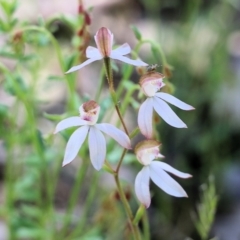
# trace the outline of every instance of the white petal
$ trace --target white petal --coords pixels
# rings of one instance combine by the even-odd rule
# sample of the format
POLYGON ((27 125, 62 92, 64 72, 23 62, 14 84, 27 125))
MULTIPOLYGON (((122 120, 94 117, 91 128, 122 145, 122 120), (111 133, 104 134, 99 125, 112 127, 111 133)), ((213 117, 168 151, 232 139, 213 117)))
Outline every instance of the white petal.
POLYGON ((154 97, 153 102, 153 106, 156 112, 160 115, 162 119, 170 125, 177 128, 187 128, 186 124, 178 117, 168 105, 167 103, 160 99, 156 97, 154 97))
POLYGON ((113 138, 116 141, 123 147, 127 149, 131 149, 131 143, 129 138, 125 133, 114 126, 110 124, 106 123, 102 123, 100 124, 96 124, 95 127, 106 134, 113 138))
POLYGON ((136 66, 148 66, 148 64, 144 62, 139 59, 135 60, 127 58, 128 57, 123 56, 118 53, 115 52, 114 54, 113 50, 110 55, 110 58, 119 60, 126 63, 136 66))
POLYGON ((91 160, 93 166, 96 170, 100 170, 102 167, 104 163, 106 155, 106 142, 104 136, 98 129, 93 126, 90 127, 88 142, 89 142, 90 161, 91 160))
POLYGON ((161 92, 159 92, 154 95, 162 99, 179 108, 183 110, 194 110, 195 108, 190 105, 187 104, 173 96, 169 94, 161 92))
POLYGON ((110 54, 114 56, 117 55, 125 55, 130 53, 131 52, 131 48, 130 48, 129 44, 126 43, 117 48, 113 50, 112 49, 112 54, 110 54))
POLYGON ((86 53, 86 57, 89 58, 96 58, 101 59, 102 57, 102 56, 98 49, 94 47, 90 46, 88 48, 87 46, 86 53))
POLYGON ((87 60, 81 64, 73 67, 66 72, 66 74, 69 73, 76 71, 93 62, 99 60, 103 58, 101 57, 102 58, 96 57, 92 58, 91 58, 87 60))
POLYGON ((177 176, 181 178, 188 178, 193 177, 190 174, 181 172, 167 164, 163 162, 161 162, 155 161, 154 163, 155 167, 157 164, 159 167, 160 168, 177 176))
POLYGON ((149 165, 150 173, 150 177, 155 184, 164 191, 168 194, 177 197, 187 197, 187 195, 183 188, 172 178, 157 164, 155 164, 159 162, 154 161, 149 165))
POLYGON ((55 129, 54 134, 56 134, 58 132, 70 127, 85 125, 87 124, 87 121, 81 119, 80 117, 76 116, 75 117, 71 117, 63 120, 58 123, 55 129))
POLYGON ((135 181, 135 192, 138 199, 147 209, 150 206, 151 200, 149 186, 149 179, 150 181, 149 172, 149 168, 150 167, 146 166, 137 174, 135 181))
POLYGON ((77 156, 78 152, 82 145, 86 137, 88 132, 89 126, 83 126, 75 131, 70 137, 66 147, 65 153, 64 160, 62 165, 64 166, 69 163, 77 156))
POLYGON ((151 98, 147 98, 142 104, 139 109, 138 118, 138 122, 139 128, 141 132, 145 137, 149 139, 152 138, 153 134, 152 126, 152 122, 153 108, 152 103, 153 99, 151 98))

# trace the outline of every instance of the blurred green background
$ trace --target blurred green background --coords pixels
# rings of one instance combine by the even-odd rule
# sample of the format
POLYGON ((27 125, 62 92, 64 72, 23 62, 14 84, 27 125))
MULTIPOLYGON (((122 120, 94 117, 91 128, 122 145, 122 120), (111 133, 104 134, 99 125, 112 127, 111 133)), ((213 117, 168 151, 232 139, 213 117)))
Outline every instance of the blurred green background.
MULTIPOLYGON (((1 205, 0 240, 19 239, 124 239, 123 229, 124 215, 119 209, 113 181, 103 171, 97 176, 87 164, 81 161, 65 168, 59 172, 66 142, 71 132, 53 138, 52 132, 59 119, 78 113, 78 106, 83 100, 96 95, 98 79, 102 78, 100 63, 92 64, 76 74, 67 77, 62 73, 75 64, 84 60, 85 44, 95 46, 93 35, 102 26, 108 27, 113 33, 117 44, 127 42, 133 47, 137 42, 130 26, 135 25, 141 33, 143 38, 152 40, 162 48, 167 60, 168 66, 164 66, 159 56, 154 56, 149 45, 144 45, 139 53, 142 59, 150 64, 160 64, 158 70, 168 76, 169 85, 177 98, 195 107, 196 111, 186 112, 174 108, 175 113, 187 124, 188 129, 176 129, 160 121, 157 127, 162 145, 162 152, 168 163, 178 169, 192 174, 194 178, 186 180, 177 180, 188 193, 189 199, 178 199, 167 195, 152 184, 153 197, 151 206, 148 210, 151 238, 167 240, 208 239, 215 237, 220 240, 240 240, 240 147, 240 31, 239 27, 240 11, 240 2, 236 0, 147 0, 83 1, 92 23, 84 30, 86 34, 79 37, 79 30, 86 20, 86 15, 78 16, 79 2, 74 0, 64 1, 34 1, 22 0, 18 2, 0 0, 1 5, 0 20, 0 157, 0 201, 1 205), (207 195, 203 207, 214 209, 213 199, 218 195, 218 203, 215 218, 208 237, 202 237, 197 227, 199 221, 197 215, 198 203, 203 201, 201 185, 207 195), (39 26, 51 32, 59 44, 62 57, 59 64, 59 54, 54 47, 51 37, 43 31, 30 31, 23 34, 19 30, 31 26, 39 26), (55 237, 61 231, 62 221, 68 221, 72 223, 65 229, 68 237, 55 237), (71 220, 64 218, 69 201, 70 203, 71 220), (7 1, 15 6, 6 13, 5 5, 7 1), (89 190, 89 183, 94 183, 95 188, 89 190), (74 192, 75 200, 71 200, 71 192, 74 192), (210 180, 210 187, 206 190, 206 185, 210 180), (77 233, 70 238, 72 230, 77 233), (90 206, 85 206, 87 200, 90 206), (80 185, 76 185, 77 178, 80 185), (78 188, 81 184, 80 193, 78 188), (75 231, 77 225, 79 229, 75 231)), ((133 162, 131 153, 126 161, 121 173, 126 185, 126 191, 132 189, 134 178, 140 166, 133 162)), ((137 112, 126 116, 130 129, 136 127, 137 112)), ((136 84, 139 78, 134 68, 130 78, 136 84)), ((116 83, 124 72, 124 68, 115 73, 116 83)), ((104 97, 101 103, 108 110, 109 98, 104 97)), ((135 209, 134 196, 130 194, 133 209, 135 209)), ((110 154, 118 154, 111 147, 110 154)), ((202 225, 212 221, 208 219, 202 225)), ((138 136, 134 141, 142 138, 138 136)), ((85 153, 86 149, 79 153, 85 153)))

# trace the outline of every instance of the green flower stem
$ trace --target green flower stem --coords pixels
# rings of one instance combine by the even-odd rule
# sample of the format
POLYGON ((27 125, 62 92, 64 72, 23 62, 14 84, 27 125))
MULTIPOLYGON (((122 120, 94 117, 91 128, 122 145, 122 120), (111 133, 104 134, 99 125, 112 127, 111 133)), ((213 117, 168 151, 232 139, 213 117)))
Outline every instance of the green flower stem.
POLYGON ((146 208, 144 211, 143 219, 142 217, 143 226, 143 230, 144 240, 150 240, 150 229, 148 216, 146 208))
POLYGON ((6 166, 5 175, 4 179, 5 179, 6 194, 6 198, 5 200, 7 208, 6 208, 4 213, 9 230, 9 239, 14 239, 15 231, 15 229, 12 223, 12 215, 15 203, 14 200, 14 184, 13 180, 14 178, 12 175, 12 169, 14 169, 13 161, 14 157, 13 154, 14 144, 14 136, 12 136, 12 132, 8 132, 10 133, 7 136, 8 141, 7 142, 7 146, 6 166))
POLYGON ((124 130, 127 135, 129 135, 126 125, 124 121, 118 105, 116 93, 114 87, 113 77, 111 65, 111 61, 110 58, 104 58, 104 61, 105 71, 109 86, 109 90, 116 110, 120 120, 123 126, 124 130))
POLYGON ((125 155, 127 151, 127 149, 124 149, 121 156, 115 172, 114 177, 117 187, 121 200, 124 206, 124 208, 128 217, 129 224, 132 231, 135 239, 137 240, 141 239, 141 237, 139 231, 138 226, 133 224, 133 215, 130 206, 120 183, 119 178, 119 173, 120 167, 124 158, 125 155))
MULTIPOLYGON (((65 74, 66 68, 65 70, 64 60, 60 47, 57 41, 50 31, 49 32, 46 28, 35 26, 28 26, 20 29, 18 30, 23 32, 32 31, 36 31, 44 33, 49 37, 55 49, 57 56, 62 72, 64 75, 68 89, 68 94, 69 96, 73 96, 74 95, 75 87, 75 83, 73 80, 71 75, 69 75, 65 74)), ((74 109, 74 99, 73 97, 69 97, 69 106, 67 106, 71 109, 74 109)))
POLYGON ((121 156, 116 169, 116 173, 118 174, 123 160, 125 155, 127 151, 127 149, 124 149, 121 156))
POLYGON ((75 238, 73 237, 78 237, 79 235, 83 235, 80 233, 84 233, 84 227, 86 226, 87 222, 88 215, 90 210, 91 210, 93 201, 94 201, 97 190, 99 177, 100 176, 98 172, 96 173, 94 173, 93 178, 91 181, 90 187, 87 196, 83 210, 83 213, 81 214, 81 218, 78 224, 76 225, 75 229, 67 239, 71 240, 75 238))
POLYGON ((118 191, 122 202, 126 213, 128 217, 129 227, 130 225, 131 230, 135 240, 140 240, 141 238, 139 231, 138 226, 133 224, 133 215, 130 206, 120 183, 118 174, 116 173, 114 176, 115 181, 117 186, 118 191))
POLYGON ((160 44, 157 44, 153 41, 148 39, 144 39, 144 40, 139 41, 134 50, 137 54, 138 53, 142 45, 146 43, 150 44, 152 48, 153 48, 159 53, 163 63, 163 65, 167 65, 167 61, 164 53, 160 44))

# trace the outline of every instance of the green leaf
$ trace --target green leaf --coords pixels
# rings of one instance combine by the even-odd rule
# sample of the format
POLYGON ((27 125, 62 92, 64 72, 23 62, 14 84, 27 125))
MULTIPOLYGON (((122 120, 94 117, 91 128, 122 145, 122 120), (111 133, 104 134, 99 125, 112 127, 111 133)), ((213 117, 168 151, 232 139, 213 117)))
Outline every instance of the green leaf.
POLYGON ((62 76, 58 76, 50 75, 47 79, 51 81, 60 81, 58 80, 62 81, 64 78, 62 76))

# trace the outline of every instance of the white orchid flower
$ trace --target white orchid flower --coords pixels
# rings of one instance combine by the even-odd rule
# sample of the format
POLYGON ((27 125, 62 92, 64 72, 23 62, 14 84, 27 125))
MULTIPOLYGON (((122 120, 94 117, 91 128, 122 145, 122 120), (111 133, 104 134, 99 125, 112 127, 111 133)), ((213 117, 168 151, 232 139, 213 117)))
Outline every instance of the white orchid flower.
POLYGON ((148 98, 144 101, 140 107, 138 115, 138 124, 141 132, 146 138, 151 139, 153 135, 152 122, 153 108, 161 118, 170 125, 177 128, 187 128, 186 124, 176 115, 166 102, 167 102, 183 110, 193 110, 195 108, 181 101, 168 93, 158 92, 164 85, 163 80, 164 76, 160 73, 153 71, 148 72, 140 78, 140 84, 141 88, 144 93, 148 98))
POLYGON ((109 58, 119 60, 126 63, 136 66, 147 66, 148 64, 144 62, 139 59, 136 60, 130 59, 124 56, 124 55, 128 54, 132 51, 131 50, 130 46, 126 43, 119 47, 113 50, 112 48, 113 44, 113 35, 110 30, 104 27, 103 27, 99 29, 94 37, 97 47, 97 48, 89 46, 86 50, 86 55, 88 59, 80 65, 72 67, 71 69, 66 72, 67 73, 74 72, 95 61, 100 60, 105 58, 109 58))
POLYGON ((97 170, 101 169, 104 163, 106 155, 106 143, 105 138, 102 132, 108 135, 118 142, 121 146, 127 149, 131 149, 131 145, 129 137, 122 131, 118 129, 114 126, 108 123, 104 123, 96 124, 100 110, 100 106, 94 101, 88 101, 80 106, 79 110, 81 115, 79 116, 70 117, 61 121, 57 125, 54 133, 56 133, 70 127, 82 126, 75 131, 74 131, 69 140, 66 147, 65 154, 63 162, 63 166, 71 162, 77 155, 88 134, 88 140, 90 156, 90 159, 94 168, 97 170))
POLYGON ((189 174, 178 171, 169 165, 163 162, 157 161, 152 161, 157 158, 164 157, 160 154, 159 149, 160 144, 154 140, 144 140, 136 145, 135 149, 135 153, 139 162, 144 165, 143 169, 137 174, 135 181, 135 192, 138 199, 147 209, 150 205, 151 201, 150 191, 149 189, 150 179, 160 188, 168 194, 177 197, 187 197, 187 195, 183 188, 171 177, 169 176, 167 172, 171 173, 181 178, 188 178, 193 177, 189 174))

